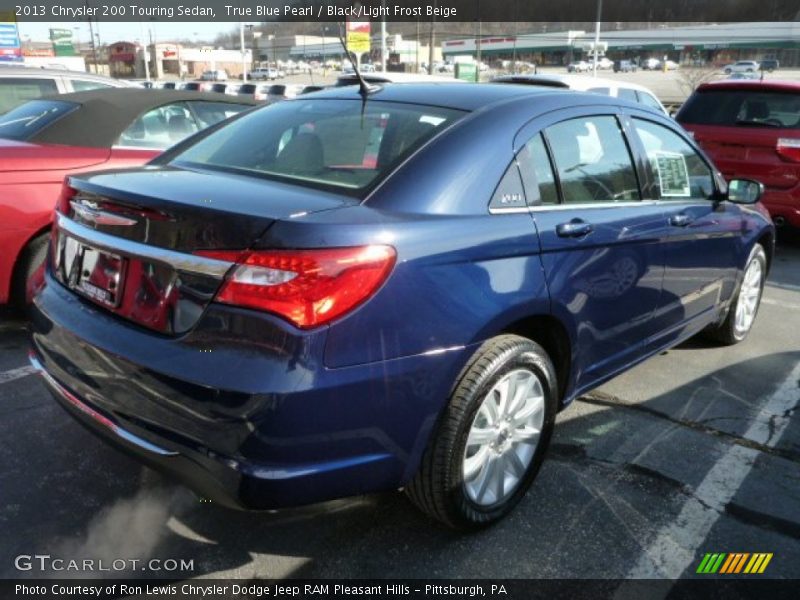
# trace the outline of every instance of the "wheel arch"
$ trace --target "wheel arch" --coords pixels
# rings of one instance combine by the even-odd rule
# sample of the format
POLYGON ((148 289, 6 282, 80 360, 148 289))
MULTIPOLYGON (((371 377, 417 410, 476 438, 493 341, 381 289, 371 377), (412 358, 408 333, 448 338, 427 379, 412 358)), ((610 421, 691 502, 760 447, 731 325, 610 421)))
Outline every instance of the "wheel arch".
POLYGON ((48 235, 53 223, 49 223, 33 232, 24 242, 20 247, 14 260, 13 267, 11 271, 11 276, 6 284, 8 302, 13 303, 19 300, 18 298, 13 298, 14 284, 20 275, 21 264, 21 260, 25 250, 29 247, 32 242, 43 235, 48 235))

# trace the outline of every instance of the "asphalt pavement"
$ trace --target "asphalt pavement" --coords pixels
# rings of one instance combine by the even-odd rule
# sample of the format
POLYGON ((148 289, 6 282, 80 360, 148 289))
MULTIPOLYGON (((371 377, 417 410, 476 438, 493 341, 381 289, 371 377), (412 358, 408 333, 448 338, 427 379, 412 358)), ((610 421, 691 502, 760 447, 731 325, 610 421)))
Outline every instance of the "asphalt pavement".
MULTIPOLYGON (((175 577, 210 576, 238 578, 332 577, 563 578, 692 577, 704 553, 774 553, 763 577, 800 578, 800 431, 796 412, 800 396, 800 243, 780 245, 755 327, 745 343, 724 349, 697 338, 651 359, 577 401, 560 415, 549 455, 534 486, 509 518, 488 530, 467 535, 447 531, 425 519, 399 492, 366 496, 280 512, 260 513, 236 512, 205 502, 109 447, 82 428, 56 405, 37 376, 27 366, 25 320, 6 312, 0 315, 0 539, 0 578, 42 577, 37 570, 19 571, 14 557, 39 553, 66 558, 193 560, 192 569, 167 575, 175 577)), ((151 577, 166 573, 131 573, 151 577)))

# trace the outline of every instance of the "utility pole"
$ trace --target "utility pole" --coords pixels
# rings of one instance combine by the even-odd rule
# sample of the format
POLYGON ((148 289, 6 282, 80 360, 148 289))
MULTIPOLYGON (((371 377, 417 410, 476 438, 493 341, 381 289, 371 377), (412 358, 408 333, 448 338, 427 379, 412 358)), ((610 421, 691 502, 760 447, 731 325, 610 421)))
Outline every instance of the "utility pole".
POLYGON ((601 25, 602 0, 598 0, 597 9, 597 15, 595 36, 594 51, 594 55, 593 76, 596 77, 597 75, 597 71, 599 55, 600 29, 601 25))
POLYGON ((381 33, 381 68, 382 72, 386 72, 386 20, 384 15, 383 17, 383 12, 385 12, 385 0, 382 0, 382 6, 381 33))
POLYGON ((416 23, 416 36, 415 40, 416 44, 416 51, 415 72, 419 74, 420 62, 420 43, 421 39, 420 30, 420 20, 417 16, 416 23))
POLYGON ((246 83, 247 81, 247 70, 246 57, 244 37, 244 23, 240 21, 240 44, 242 67, 242 81, 246 83))
POLYGON ((482 24, 480 12, 480 0, 476 0, 477 10, 477 26, 476 49, 476 82, 480 82, 481 77, 480 73, 480 69, 482 60, 481 50, 481 46, 482 24))
MULTIPOLYGON (((92 51, 94 67, 94 71, 97 75, 98 71, 98 64, 94 31, 91 18, 87 17, 89 23, 90 33, 90 39, 92 47, 92 51)), ((86 9, 87 14, 88 12, 88 2, 84 1, 84 6, 86 9)))
POLYGON ((149 61, 148 62, 149 54, 149 47, 146 39, 144 33, 144 29, 143 24, 140 20, 140 35, 143 47, 143 56, 144 68, 147 82, 150 82, 150 78, 149 61))
MULTIPOLYGON (((434 48, 435 38, 435 15, 433 13, 431 20, 429 39, 429 47, 428 72, 431 76, 433 73, 434 48)), ((435 14, 436 5, 436 0, 434 0, 433 6, 435 14)))

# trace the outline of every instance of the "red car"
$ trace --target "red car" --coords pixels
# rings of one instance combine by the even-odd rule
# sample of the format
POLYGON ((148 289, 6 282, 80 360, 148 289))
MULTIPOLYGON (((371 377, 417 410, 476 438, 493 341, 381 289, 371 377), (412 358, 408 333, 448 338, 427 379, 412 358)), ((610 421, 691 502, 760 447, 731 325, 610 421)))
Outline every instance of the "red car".
POLYGON ((126 88, 96 90, 37 99, 19 106, 0 117, 0 303, 24 304, 28 282, 43 258, 54 205, 58 197, 64 177, 81 171, 140 166, 156 156, 163 150, 192 134, 257 104, 254 100, 217 94, 199 95, 195 92, 165 91, 126 88))
POLYGON ((757 180, 765 185, 765 193, 762 199, 777 226, 787 225, 800 230, 800 81, 786 81, 730 80, 708 83, 699 86, 677 114, 676 120, 689 131, 710 156, 726 178, 748 178, 757 180))

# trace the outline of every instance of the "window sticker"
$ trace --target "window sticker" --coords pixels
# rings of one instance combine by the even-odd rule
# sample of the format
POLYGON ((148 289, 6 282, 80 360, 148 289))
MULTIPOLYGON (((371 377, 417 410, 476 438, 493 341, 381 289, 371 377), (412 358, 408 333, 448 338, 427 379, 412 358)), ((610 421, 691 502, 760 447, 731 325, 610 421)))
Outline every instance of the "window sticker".
POLYGON ((680 153, 661 151, 655 151, 652 159, 653 167, 657 174, 662 197, 690 197, 690 183, 688 169, 684 155, 680 153))

